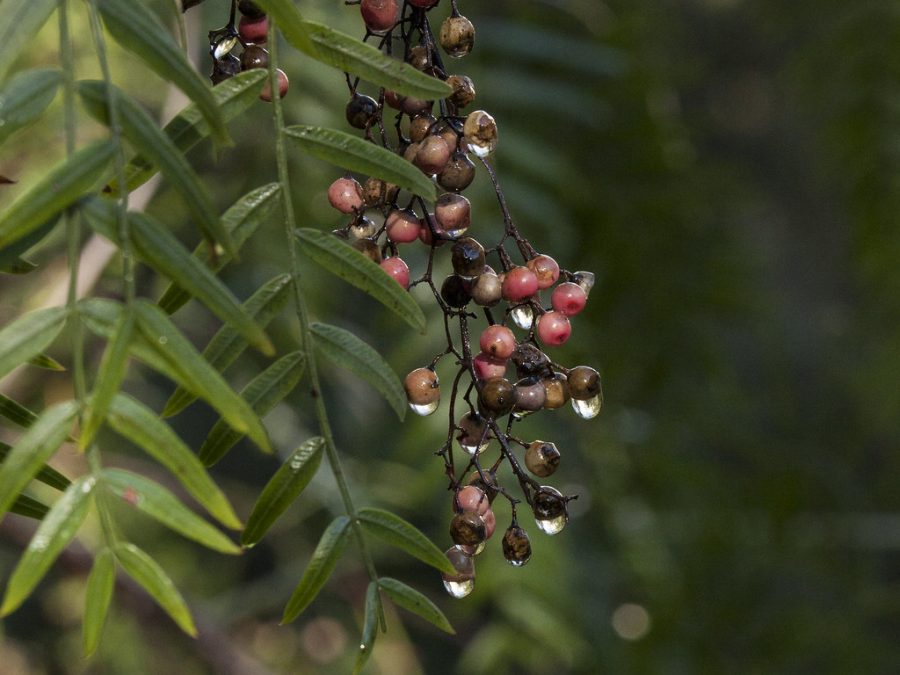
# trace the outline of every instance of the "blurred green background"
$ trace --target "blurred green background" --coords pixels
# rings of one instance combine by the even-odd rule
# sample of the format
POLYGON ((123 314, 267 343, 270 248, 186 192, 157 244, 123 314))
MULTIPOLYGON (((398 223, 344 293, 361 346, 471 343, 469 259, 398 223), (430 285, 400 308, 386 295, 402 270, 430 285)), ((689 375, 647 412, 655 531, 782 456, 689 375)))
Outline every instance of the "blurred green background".
MULTIPOLYGON (((605 409, 589 423, 567 409, 530 417, 519 435, 556 441, 564 456, 553 485, 578 495, 567 530, 553 538, 541 535, 527 516, 522 523, 532 533, 534 557, 522 570, 505 564, 496 537, 477 561, 477 590, 461 602, 444 595, 437 574, 391 549, 375 547, 378 569, 420 588, 444 609, 459 633, 447 637, 416 618, 392 610, 367 672, 394 675, 421 673, 747 673, 886 674, 900 671, 900 387, 900 141, 900 10, 895 2, 776 0, 500 0, 484 4, 463 0, 459 5, 479 31, 473 54, 450 67, 475 79, 479 106, 498 119, 501 141, 495 163, 514 216, 536 247, 569 268, 594 270, 598 282, 558 361, 596 366, 604 376, 605 409)), ((123 529, 169 570, 196 613, 202 637, 191 641, 141 597, 119 592, 100 652, 88 662, 81 658, 79 624, 86 576, 77 551, 60 563, 22 610, 0 623, 0 673, 347 673, 352 666, 367 579, 352 546, 325 591, 296 623, 279 628, 280 613, 326 523, 341 507, 325 466, 306 493, 257 548, 236 559, 209 553, 123 510, 123 529)), ((446 547, 450 503, 437 450, 446 431, 446 403, 436 416, 399 422, 369 387, 326 365, 327 397, 357 502, 392 508, 446 547)), ((316 317, 351 329, 378 347, 400 374, 428 362, 441 347, 440 316, 421 294, 434 328, 421 338, 358 293, 305 262, 316 317)), ((189 155, 222 209, 275 176, 270 109, 261 103, 232 126, 237 145, 215 156, 206 145, 189 155)), ((286 101, 288 121, 342 127, 347 90, 340 74, 283 49, 292 85, 286 101)), ((59 100, 42 123, 14 137, 0 152, 0 172, 26 182, 62 154, 59 100)), ((299 225, 331 229, 341 224, 324 195, 338 170, 294 152, 290 161, 299 225)), ((241 298, 288 266, 278 221, 257 234, 223 276, 241 298)), ((213 472, 244 516, 278 462, 242 442, 213 472)), ((45 268, 29 277, 0 279, 0 323, 35 305, 61 262, 61 241, 53 238, 31 256, 45 268)), ((266 419, 282 456, 315 431, 306 398, 300 390, 266 419)), ((166 86, 116 49, 114 74, 122 85, 159 113, 166 86)), ((489 238, 502 223, 486 177, 481 174, 471 190, 475 236, 489 238)), ((17 380, 12 393, 34 407, 70 394, 63 374, 17 380)), ((11 515, 0 527, 0 576, 7 577, 33 524, 11 515)), ((195 238, 179 198, 163 183, 150 206, 191 246, 195 238)), ((303 3, 306 16, 361 35, 358 10, 332 1, 303 3)), ((168 382, 135 366, 125 386, 159 410, 172 389, 168 382)), ((226 2, 209 0, 187 16, 200 53, 206 31, 226 23, 226 2)), ((216 416, 197 403, 172 423, 197 448, 216 416)), ((167 481, 162 470, 109 436, 105 459, 167 481)), ((194 303, 175 316, 198 345, 210 338, 217 324, 194 303)), ((49 25, 21 65, 55 64, 55 26, 49 25)), ((79 72, 96 77, 86 23, 79 13, 79 72)), ((241 386, 267 362, 250 353, 229 374, 241 386)), ((271 330, 283 354, 297 339, 287 313, 271 330)), ((74 451, 64 450, 54 463, 72 475, 83 469, 74 451)), ((164 284, 142 269, 140 292, 155 298, 164 284)), ((115 297, 121 284, 108 273, 96 292, 115 297)), ((98 533, 88 527, 81 541, 90 550, 98 533)), ((505 527, 509 511, 499 506, 497 527, 505 527)), ((82 140, 101 132, 84 121, 82 140)), ((68 349, 62 342, 53 354, 67 363, 68 349)))

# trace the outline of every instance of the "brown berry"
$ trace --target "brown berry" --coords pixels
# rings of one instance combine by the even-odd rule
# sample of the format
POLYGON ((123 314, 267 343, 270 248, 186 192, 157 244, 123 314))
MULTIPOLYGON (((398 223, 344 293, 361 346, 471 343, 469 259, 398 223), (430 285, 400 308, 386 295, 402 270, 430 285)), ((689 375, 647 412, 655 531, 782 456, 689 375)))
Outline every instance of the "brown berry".
POLYGON ((536 440, 529 445, 525 454, 525 464, 529 471, 536 476, 541 477, 546 477, 552 475, 556 470, 560 461, 560 453, 555 444, 551 442, 536 440))
POLYGON ((487 537, 485 521, 482 516, 473 511, 464 511, 454 516, 450 525, 450 535, 452 539, 457 545, 466 546, 475 546, 484 541, 487 537))
POLYGON ((475 28, 471 21, 465 17, 460 15, 455 16, 451 15, 442 23, 439 34, 439 40, 442 47, 449 56, 456 58, 460 58, 470 53, 474 45, 475 37, 475 28))
POLYGON ((423 140, 420 145, 415 154, 414 162, 426 175, 432 175, 440 173, 446 167, 451 155, 451 151, 445 140, 441 137, 436 135, 432 135, 423 140))
POLYGON ((551 376, 546 376, 542 381, 546 394, 546 399, 544 405, 544 409, 557 409, 563 406, 568 402, 570 398, 568 386, 568 380, 566 376, 560 373, 555 373, 551 376))
POLYGON ((514 386, 507 379, 498 377, 486 380, 483 385, 479 393, 479 401, 485 409, 491 412, 496 416, 500 416, 507 413, 512 409, 516 402, 516 394, 514 386))
POLYGON ((502 542, 503 553, 506 560, 511 564, 515 566, 521 566, 527 563, 531 559, 532 552, 529 538, 525 530, 513 523, 507 530, 504 535, 502 542))
POLYGON ((453 155, 437 178, 439 184, 444 188, 455 192, 459 192, 466 189, 472 182, 475 176, 475 164, 462 152, 458 152, 453 155))
POLYGON ((568 378, 568 385, 570 396, 576 400, 587 400, 593 398, 601 393, 601 385, 599 373, 593 368, 586 366, 577 366, 569 371, 568 378))
POLYGON ((461 108, 468 106, 475 100, 476 94, 474 83, 470 77, 463 75, 452 75, 447 78, 446 82, 453 90, 451 94, 448 98, 453 104, 461 108))

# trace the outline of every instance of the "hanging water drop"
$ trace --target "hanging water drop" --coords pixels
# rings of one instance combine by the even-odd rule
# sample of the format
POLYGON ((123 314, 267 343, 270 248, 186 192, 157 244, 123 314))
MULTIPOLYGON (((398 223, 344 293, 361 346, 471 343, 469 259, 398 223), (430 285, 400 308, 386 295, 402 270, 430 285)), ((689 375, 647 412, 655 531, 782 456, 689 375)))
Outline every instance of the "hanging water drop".
POLYGON ((457 582, 444 580, 443 584, 448 594, 455 598, 459 599, 468 596, 474 589, 474 579, 469 579, 469 580, 457 582))
POLYGON ((417 414, 423 416, 427 416, 435 412, 439 405, 439 400, 436 400, 429 403, 423 404, 418 404, 409 403, 410 409, 417 414))
POLYGON ((510 315, 516 325, 523 330, 530 330, 532 326, 534 317, 532 309, 529 305, 521 305, 511 310, 510 315))
POLYGON ((567 523, 568 519, 568 515, 564 513, 553 518, 545 519, 536 519, 536 525, 540 530, 549 535, 554 535, 563 530, 567 523))
POLYGON ((602 402, 601 396, 599 394, 591 398, 584 400, 571 399, 571 403, 575 412, 580 418, 587 420, 597 416, 601 410, 602 402))
POLYGON ((214 50, 214 58, 217 60, 221 59, 233 49, 237 42, 237 36, 232 37, 227 37, 216 44, 214 50))

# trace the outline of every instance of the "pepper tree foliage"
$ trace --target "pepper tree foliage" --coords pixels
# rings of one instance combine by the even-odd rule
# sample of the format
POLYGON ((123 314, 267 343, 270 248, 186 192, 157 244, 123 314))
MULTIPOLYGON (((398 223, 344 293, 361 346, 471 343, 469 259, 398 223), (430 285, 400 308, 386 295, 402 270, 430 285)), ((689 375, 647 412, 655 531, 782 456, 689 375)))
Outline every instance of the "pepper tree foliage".
POLYGON ((241 531, 241 546, 254 546, 312 479, 325 455, 346 508, 326 529, 284 613, 284 620, 294 620, 323 587, 350 539, 354 539, 370 579, 358 668, 366 662, 379 627, 385 630, 381 593, 447 632, 453 631, 440 609, 404 582, 377 575, 367 542, 380 539, 450 576, 456 573, 448 558, 417 529, 388 510, 355 506, 332 435, 327 404, 321 393, 316 347, 375 385, 402 418, 406 402, 395 374, 365 343, 340 328, 311 322, 296 250, 298 239, 314 252, 309 255, 395 312, 414 329, 425 329, 424 314, 401 288, 339 239, 297 231, 287 191, 287 144, 343 167, 358 168, 400 186, 418 199, 434 200, 437 194, 419 169, 374 144, 350 143, 330 129, 285 128, 279 98, 275 96, 277 182, 253 189, 220 215, 183 154, 209 137, 219 147, 229 144, 228 121, 244 113, 265 85, 278 88, 276 31, 305 55, 400 95, 422 99, 444 99, 452 92, 445 84, 349 36, 304 19, 290 0, 258 0, 269 14, 271 54, 268 69, 244 71, 211 89, 185 58, 175 39, 145 5, 124 0, 90 0, 85 3, 102 80, 77 80, 69 31, 71 4, 61 0, 5 0, 4 10, 12 19, 1 32, 8 55, 0 67, 6 119, 0 141, 39 117, 62 88, 67 156, 0 214, 0 273, 25 275, 34 269, 26 251, 58 230, 65 233, 70 279, 66 305, 27 313, 0 329, 0 378, 19 366, 73 371, 74 397, 35 412, 11 399, 0 396, 0 416, 23 430, 13 445, 0 444, 0 514, 14 513, 42 520, 4 590, 0 616, 18 609, 78 532, 93 507, 102 527, 103 543, 94 554, 83 621, 85 653, 93 652, 100 641, 119 569, 144 588, 188 635, 198 632, 190 611, 164 567, 133 543, 116 519, 111 502, 118 499, 189 539, 223 554, 239 554, 243 549, 155 480, 103 464, 101 428, 135 444, 174 475, 188 494, 225 528, 241 531), (299 444, 266 486, 244 523, 207 470, 245 436, 262 452, 274 451, 261 418, 306 378, 321 434, 299 444), (280 217, 292 267, 271 279, 242 304, 216 275, 264 222, 280 217), (112 81, 107 56, 107 34, 192 101, 162 129, 112 81), (88 228, 111 241, 122 254, 121 300, 76 297, 80 241, 88 228), (130 193, 161 172, 189 209, 200 242, 192 253, 155 217, 128 209, 130 193), (60 69, 36 69, 8 75, 15 56, 55 12, 59 21, 60 69), (161 414, 120 390, 128 371, 139 363, 172 381, 177 387, 161 414), (200 398, 221 416, 196 455, 165 420, 200 398), (192 298, 200 302, 224 324, 201 353, 169 317, 192 298), (238 393, 221 373, 248 347, 276 360, 238 393), (300 335, 296 350, 277 356, 264 327, 292 303, 300 335), (87 459, 90 471, 72 481, 46 464, 65 442, 75 444, 87 459), (136 266, 145 266, 171 283, 158 302, 136 296, 136 266), (77 147, 75 105, 109 128, 108 138, 77 147), (84 365, 88 340, 105 341, 102 361, 92 377, 84 365), (71 362, 63 365, 44 353, 64 334, 71 340, 71 362), (28 494, 32 480, 58 489, 62 495, 49 506, 28 494))

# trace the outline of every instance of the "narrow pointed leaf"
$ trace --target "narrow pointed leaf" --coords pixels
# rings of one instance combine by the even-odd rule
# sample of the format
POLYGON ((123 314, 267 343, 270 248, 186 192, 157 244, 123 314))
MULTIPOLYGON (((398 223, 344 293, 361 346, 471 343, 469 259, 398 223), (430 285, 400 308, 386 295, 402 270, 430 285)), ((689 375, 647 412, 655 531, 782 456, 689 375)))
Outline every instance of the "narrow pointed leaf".
MULTIPOLYGON (((273 347, 261 328, 248 316, 230 290, 203 264, 189 253, 175 237, 158 221, 144 214, 129 211, 130 236, 139 257, 159 272, 173 280, 203 301, 206 306, 223 321, 232 325, 252 344, 256 346, 265 354, 273 354, 273 347)), ((92 228, 110 240, 120 245, 115 208, 110 202, 95 198, 84 202, 83 209, 92 228)))
MULTIPOLYGON (((209 194, 183 155, 167 135, 160 130, 156 123, 133 99, 117 88, 112 87, 113 103, 117 111, 122 131, 129 143, 143 156, 160 168, 165 178, 181 196, 199 226, 209 239, 219 242, 233 256, 235 252, 234 243, 220 221, 209 194)), ((106 83, 99 81, 80 81, 78 85, 78 91, 89 114, 103 124, 110 125, 106 83)))
POLYGON ((11 513, 38 520, 42 520, 49 511, 49 507, 37 500, 25 494, 19 494, 8 511, 11 513))
POLYGON ((86 475, 76 480, 53 506, 44 518, 11 576, 0 610, 0 616, 6 616, 20 606, 43 577, 57 557, 73 538, 86 517, 90 504, 90 496, 97 480, 91 475, 86 475))
POLYGON ((40 116, 55 97, 61 78, 60 71, 52 69, 34 69, 15 74, 0 90, 0 144, 18 130, 26 126, 40 116))
POLYGON ((168 575, 147 553, 131 543, 116 544, 114 550, 115 556, 125 572, 147 591, 156 602, 175 622, 186 634, 196 637, 197 631, 191 614, 183 598, 168 575))
POLYGON ((45 354, 40 354, 28 360, 29 365, 58 372, 63 372, 67 369, 63 365, 51 357, 45 354))
POLYGON ((316 48, 310 38, 306 24, 299 11, 291 0, 260 0, 259 5, 276 23, 278 28, 295 48, 313 57, 317 56, 316 48))
POLYGON ((314 322, 310 328, 315 338, 316 347, 336 365, 346 368, 369 383, 382 394, 394 410, 401 421, 404 419, 407 408, 407 398, 402 384, 390 366, 377 351, 352 333, 336 326, 314 322))
POLYGON ((33 39, 57 6, 59 0, 4 0, 2 8, 3 12, 3 20, 0 24, 0 45, 3 45, 4 57, 0 62, 0 81, 4 80, 10 67, 15 64, 20 51, 33 44, 33 39))
POLYGON ((434 182, 419 169, 402 157, 369 141, 338 130, 304 125, 288 126, 284 131, 285 135, 308 154, 342 168, 376 177, 404 188, 430 201, 434 201, 437 196, 434 182))
POLYGON ((126 309, 121 315, 112 338, 108 344, 101 361, 82 430, 79 439, 79 447, 83 452, 90 444, 106 418, 112 399, 118 391, 127 371, 129 351, 134 331, 134 314, 126 309))
POLYGON ((339 516, 330 523, 323 534, 299 583, 288 602, 282 618, 282 624, 294 621, 315 598, 322 587, 330 576, 348 541, 350 520, 345 516, 339 516))
MULTIPOLYGON (((268 324, 283 308, 289 297, 291 275, 284 274, 274 278, 258 289, 243 305, 244 310, 261 328, 265 328, 268 324)), ((223 325, 210 341, 202 354, 204 359, 218 371, 222 372, 237 359, 247 346, 247 342, 229 325, 223 325)), ((171 396, 162 413, 163 417, 174 416, 197 398, 179 386, 171 396)))
POLYGON ((38 419, 38 415, 19 403, 1 394, 0 395, 0 417, 4 418, 24 428, 28 428, 38 419))
POLYGON ((205 361, 193 346, 158 307, 146 301, 139 301, 135 304, 139 330, 171 370, 180 374, 177 383, 206 401, 219 412, 229 425, 236 431, 247 434, 259 448, 266 452, 272 451, 265 429, 249 404, 231 388, 219 373, 205 361))
POLYGON ((179 87, 198 107, 220 143, 228 144, 230 140, 210 87, 192 66, 169 32, 144 3, 127 0, 99 0, 98 5, 106 27, 120 45, 140 58, 147 66, 161 77, 179 87))
POLYGON ((379 586, 394 603, 430 622, 438 628, 450 634, 456 634, 446 617, 434 603, 421 593, 400 581, 389 577, 379 577, 378 582, 379 586))
MULTIPOLYGON (((34 477, 34 479, 58 490, 63 491, 67 489, 72 482, 62 474, 45 463, 34 477)), ((0 465, 5 460, 12 448, 6 443, 0 442, 0 465)))
MULTIPOLYGON (((280 186, 276 183, 270 183, 252 191, 240 199, 228 209, 222 217, 223 226, 231 235, 237 248, 241 247, 271 215, 274 209, 279 203, 280 186)), ((158 304, 167 314, 172 314, 191 299, 191 294, 173 282, 165 291, 158 304)), ((209 247, 204 240, 195 249, 192 254, 215 272, 220 270, 233 258, 224 251, 218 251, 215 257, 211 256, 209 247)))
POLYGON ((426 325, 425 317, 421 309, 409 293, 366 256, 332 235, 309 228, 297 230, 296 235, 305 254, 322 267, 362 290, 393 311, 419 332, 424 333, 426 325))
POLYGON ((419 530, 405 520, 390 512, 380 509, 368 507, 358 510, 358 517, 365 530, 385 542, 402 550, 442 572, 453 574, 454 568, 442 551, 436 546, 419 530))
POLYGON ((55 307, 26 313, 0 331, 0 379, 19 365, 26 363, 49 346, 61 331, 69 312, 65 307, 55 307))
POLYGON ((239 530, 241 524, 225 496, 208 474, 198 459, 171 428, 163 422, 148 408, 136 400, 120 392, 112 399, 107 420, 115 431, 142 448, 151 456, 171 471, 194 498, 214 517, 228 527, 239 530))
POLYGON ((66 438, 78 409, 75 401, 67 401, 46 409, 39 418, 19 439, 9 452, 0 468, 0 517, 7 510, 15 498, 61 445, 66 438))
POLYGON ((15 273, 14 268, 24 263, 26 268, 34 266, 22 257, 28 251, 43 240, 54 228, 59 219, 60 214, 56 213, 43 223, 26 235, 11 244, 4 247, 0 251, 0 271, 13 270, 9 272, 15 273))
POLYGON ((83 633, 83 651, 85 657, 91 655, 99 645, 107 615, 114 591, 116 571, 115 557, 110 549, 105 549, 96 556, 88 579, 85 598, 85 609, 82 629, 83 633))
POLYGON ((363 669, 371 654, 375 642, 381 609, 381 601, 377 582, 372 580, 367 589, 364 613, 364 624, 359 648, 353 674, 358 675, 363 669))
MULTIPOLYGON (((296 386, 302 376, 305 365, 305 356, 303 352, 297 351, 286 355, 274 363, 248 383, 241 393, 242 398, 249 404, 255 414, 262 418, 279 402, 285 398, 296 386)), ((244 435, 236 431, 220 420, 215 424, 198 452, 198 457, 207 466, 215 465, 244 435)))
POLYGON ((241 539, 242 546, 254 546, 264 535, 281 514, 296 500, 309 483, 317 471, 321 462, 324 440, 320 437, 314 437, 301 444, 285 461, 266 485, 254 506, 241 539))
POLYGON ((105 469, 102 474, 102 481, 116 496, 176 532, 213 550, 228 554, 239 554, 241 549, 221 532, 186 507, 177 497, 164 487, 153 481, 131 472, 119 469, 105 469))
POLYGON ((24 259, 17 257, 8 262, 0 262, 0 273, 3 273, 13 275, 22 275, 30 273, 38 268, 36 264, 24 259))
MULTIPOLYGON (((266 69, 255 69, 238 74, 215 86, 211 91, 223 121, 227 122, 239 115, 259 100, 262 83, 266 78, 266 69)), ((196 104, 190 104, 171 120, 162 130, 182 153, 186 153, 198 143, 210 135, 210 128, 196 104)), ((137 155, 126 165, 124 173, 128 190, 132 191, 150 179, 159 169, 151 160, 141 155, 137 155)), ((109 184, 110 196, 117 197, 119 192, 116 180, 109 184)))
MULTIPOLYGON (((354 37, 335 30, 321 23, 306 21, 305 26, 318 53, 310 55, 318 61, 358 76, 364 80, 404 95, 429 100, 447 98, 452 92, 450 87, 440 80, 425 74, 400 60, 383 54, 379 49, 354 37)), ((291 43, 303 51, 298 44, 291 43)))
POLYGON ((78 200, 85 193, 89 190, 103 173, 113 156, 115 145, 109 141, 99 141, 84 147, 49 170, 47 174, 16 200, 0 217, 0 250, 22 239, 78 200))

